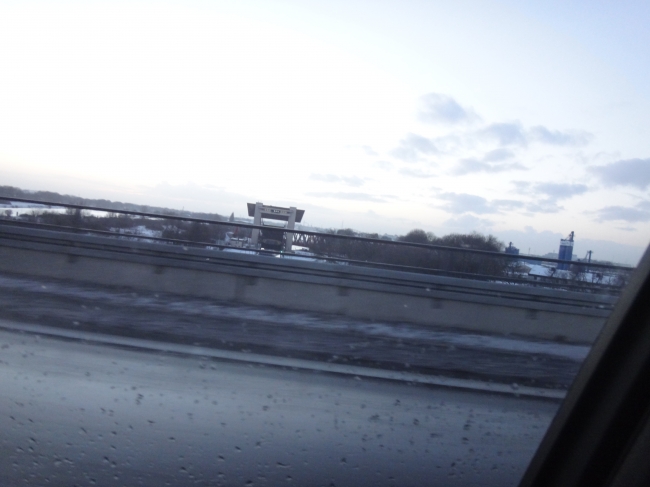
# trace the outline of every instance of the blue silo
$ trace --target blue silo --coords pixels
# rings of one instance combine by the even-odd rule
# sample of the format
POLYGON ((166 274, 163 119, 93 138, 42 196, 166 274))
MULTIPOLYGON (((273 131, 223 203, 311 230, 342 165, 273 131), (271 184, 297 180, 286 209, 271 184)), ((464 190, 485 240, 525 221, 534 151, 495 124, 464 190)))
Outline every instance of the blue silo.
MULTIPOLYGON (((574 243, 574 232, 572 231, 566 239, 561 239, 560 244, 558 255, 558 259, 561 260, 571 262, 572 258, 573 249, 574 243)), ((570 265, 569 263, 559 263, 557 267, 558 270, 568 270, 570 265)))

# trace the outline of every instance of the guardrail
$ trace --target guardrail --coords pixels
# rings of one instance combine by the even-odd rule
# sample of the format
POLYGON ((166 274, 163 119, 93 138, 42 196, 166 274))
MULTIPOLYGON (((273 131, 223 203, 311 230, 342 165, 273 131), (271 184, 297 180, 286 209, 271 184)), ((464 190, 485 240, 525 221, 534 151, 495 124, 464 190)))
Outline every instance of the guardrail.
MULTIPOLYGON (((397 241, 368 237, 273 227, 273 230, 291 234, 294 242, 300 244, 308 241, 312 243, 311 255, 290 254, 291 258, 312 260, 348 265, 380 268, 477 280, 508 283, 515 285, 540 286, 578 291, 617 294, 626 283, 633 267, 599 263, 571 262, 573 280, 549 276, 535 278, 524 276, 517 272, 517 266, 523 261, 556 264, 568 262, 562 260, 528 255, 518 255, 492 251, 460 247, 454 247, 405 241, 397 241), (617 276, 616 283, 590 282, 583 279, 588 272, 593 276, 608 274, 617 276)), ((33 199, 0 196, 0 200, 41 205, 44 212, 58 208, 76 210, 72 214, 66 215, 69 225, 45 223, 42 216, 35 215, 25 221, 5 217, 1 223, 77 233, 101 235, 124 239, 134 239, 169 244, 225 250, 233 247, 204 238, 176 238, 122 233, 96 227, 101 217, 84 215, 84 211, 103 213, 108 217, 118 215, 143 223, 163 220, 170 225, 174 223, 212 226, 221 229, 216 233, 223 234, 228 230, 237 228, 244 232, 268 227, 240 222, 222 221, 184 216, 63 203, 33 199)), ((240 249, 282 257, 289 257, 284 252, 262 249, 240 249)))
POLYGON ((218 251, 179 245, 162 245, 157 242, 129 241, 123 239, 6 225, 0 225, 0 272, 37 278, 60 279, 96 285, 207 298, 222 302, 346 316, 355 319, 405 323, 492 334, 525 336, 537 339, 592 343, 618 298, 604 293, 591 294, 538 287, 524 286, 382 269, 338 265, 218 251))

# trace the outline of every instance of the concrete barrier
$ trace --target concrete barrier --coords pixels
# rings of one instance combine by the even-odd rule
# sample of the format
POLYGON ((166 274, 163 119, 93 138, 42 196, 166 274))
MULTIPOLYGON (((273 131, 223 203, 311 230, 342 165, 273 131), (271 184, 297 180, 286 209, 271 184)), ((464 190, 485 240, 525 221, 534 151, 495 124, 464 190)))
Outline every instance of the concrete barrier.
POLYGON ((249 255, 179 246, 0 225, 0 271, 42 277, 67 279, 90 283, 211 298, 215 300, 324 313, 343 314, 357 319, 412 323, 473 331, 584 343, 593 342, 616 301, 612 296, 547 289, 542 288, 358 267, 249 255))

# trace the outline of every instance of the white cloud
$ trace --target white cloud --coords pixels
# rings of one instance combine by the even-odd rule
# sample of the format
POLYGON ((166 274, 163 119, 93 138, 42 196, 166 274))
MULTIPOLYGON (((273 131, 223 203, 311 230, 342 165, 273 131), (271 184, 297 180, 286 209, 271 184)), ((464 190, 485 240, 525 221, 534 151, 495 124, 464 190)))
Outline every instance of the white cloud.
POLYGON ((498 162, 514 157, 514 153, 510 150, 505 148, 500 148, 487 152, 483 157, 483 162, 498 162))
POLYGON ((373 166, 386 171, 393 169, 394 165, 391 163, 387 161, 380 160, 373 163, 373 166))
POLYGON ((310 179, 317 181, 325 182, 330 183, 342 183, 350 186, 357 187, 361 186, 365 183, 364 179, 360 178, 356 176, 340 176, 332 174, 311 174, 310 179))
POLYGON ((562 146, 583 146, 588 144, 593 139, 593 135, 584 131, 568 131, 550 130, 543 126, 533 126, 529 131, 529 135, 530 139, 546 144, 562 146))
POLYGON ((650 209, 648 209, 646 202, 642 202, 633 207, 627 207, 615 205, 601 208, 595 212, 597 221, 623 221, 631 223, 644 222, 650 221, 650 209))
POLYGON ((527 168, 523 165, 517 162, 503 163, 490 163, 475 159, 469 158, 460 160, 451 171, 452 174, 457 175, 462 175, 479 172, 496 173, 517 170, 526 170, 527 168))
POLYGON ((562 183, 548 182, 534 183, 523 181, 514 181, 513 183, 515 186, 518 193, 525 194, 543 195, 554 201, 570 198, 574 196, 583 194, 589 191, 589 187, 584 184, 570 183, 562 183))
POLYGON ((420 120, 427 123, 455 124, 471 122, 481 119, 472 109, 464 108, 453 98, 447 95, 436 93, 430 93, 420 97, 420 109, 418 115, 420 120))
POLYGON ((324 198, 340 200, 367 201, 381 203, 385 203, 387 198, 381 197, 366 193, 350 192, 310 192, 306 195, 320 198, 324 198))
POLYGON ((367 155, 372 156, 376 156, 379 154, 369 146, 367 145, 365 145, 361 147, 367 155))
POLYGON ((474 231, 485 232, 489 232, 492 228, 494 224, 491 220, 474 216, 472 215, 466 214, 458 217, 454 217, 447 220, 443 221, 441 229, 446 233, 465 233, 474 231))
POLYGON ((409 167, 404 167, 399 170, 399 173, 405 176, 417 178, 430 178, 435 177, 435 174, 420 169, 409 167))
POLYGON ((609 187, 618 186, 629 186, 644 190, 650 186, 650 158, 643 159, 635 158, 636 159, 621 160, 602 166, 594 166, 587 169, 598 177, 602 184, 609 187))
POLYGON ((490 201, 480 196, 464 193, 453 193, 449 192, 437 195, 437 199, 447 202, 439 207, 450 213, 459 214, 471 213, 478 214, 493 214, 500 213, 505 210, 519 209, 524 207, 524 203, 518 200, 504 199, 499 199, 490 201))
POLYGON ((506 123, 492 123, 480 131, 479 135, 486 139, 495 141, 502 146, 525 146, 527 143, 527 139, 523 127, 520 122, 510 122, 506 123))
POLYGON ((400 141, 400 145, 390 152, 394 157, 405 162, 415 162, 419 160, 424 156, 435 154, 439 151, 438 150, 430 139, 410 132, 405 138, 400 141))
POLYGON ((532 200, 527 203, 525 208, 530 214, 541 213, 558 213, 565 208, 557 203, 560 201, 571 198, 575 196, 584 194, 589 191, 589 187, 583 184, 571 183, 561 183, 547 182, 535 183, 524 181, 513 181, 512 183, 515 187, 515 191, 520 194, 532 197, 532 200))

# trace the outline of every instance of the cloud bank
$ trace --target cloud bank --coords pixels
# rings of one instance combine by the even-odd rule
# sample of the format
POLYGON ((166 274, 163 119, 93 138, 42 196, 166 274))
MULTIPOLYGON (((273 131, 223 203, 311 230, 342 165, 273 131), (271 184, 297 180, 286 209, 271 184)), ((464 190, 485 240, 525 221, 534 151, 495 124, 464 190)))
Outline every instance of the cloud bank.
POLYGON ((437 196, 438 199, 447 202, 439 207, 447 212, 460 215, 467 213, 473 213, 479 215, 500 213, 505 210, 509 210, 518 209, 524 207, 524 203, 520 201, 508 199, 499 199, 490 201, 485 198, 479 196, 466 193, 457 193, 447 192, 437 196))
POLYGON ((608 187, 619 186, 628 186, 644 190, 650 186, 650 158, 643 159, 635 158, 636 159, 621 160, 602 166, 594 166, 587 169, 598 178, 602 184, 608 187))
POLYGON ((357 187, 361 186, 365 183, 364 179, 354 176, 349 177, 345 176, 341 176, 330 174, 311 174, 310 179, 323 182, 332 183, 343 183, 350 186, 357 187))
POLYGON ((575 196, 584 194, 589 191, 589 187, 584 184, 572 183, 561 183, 547 182, 533 183, 525 181, 513 181, 512 183, 515 187, 515 191, 520 194, 536 197, 534 200, 526 204, 526 210, 532 213, 556 213, 564 209, 558 202, 575 196))
MULTIPOLYGON (((496 173, 517 170, 528 170, 525 166, 517 162, 492 162, 494 159, 489 157, 500 150, 490 152, 481 159, 471 158, 461 159, 451 171, 452 174, 457 175, 464 175, 472 173, 484 172, 489 173, 496 173)), ((502 157, 500 154, 498 158, 502 157)), ((496 158, 497 161, 500 159, 496 158)))
POLYGON ((622 221, 630 223, 646 222, 650 221, 650 202, 646 201, 642 201, 633 207, 616 206, 606 206, 596 211, 596 221, 602 222, 607 221, 622 221))
POLYGON ((432 141, 425 137, 410 132, 406 137, 401 140, 399 146, 390 152, 393 157, 405 162, 415 162, 421 159, 422 156, 432 155, 438 153, 438 150, 432 141))
POLYGON ((548 128, 541 126, 535 126, 530 129, 528 133, 529 139, 547 144, 559 146, 573 146, 575 147, 587 145, 593 138, 592 134, 582 131, 567 131, 549 130, 548 128))
POLYGON ((313 197, 335 199, 342 200, 365 201, 381 203, 386 203, 386 197, 380 197, 366 193, 350 192, 311 192, 306 194, 313 197))
POLYGON ((418 113, 418 118, 425 123, 442 124, 446 124, 451 125, 476 121, 481 119, 472 109, 462 107, 455 99, 447 95, 436 93, 430 93, 420 97, 420 109, 418 113))
POLYGON ((482 138, 496 142, 502 146, 524 146, 528 143, 523 127, 520 122, 512 122, 508 123, 492 123, 477 133, 482 138))
POLYGON ((431 178, 436 176, 432 173, 420 169, 409 167, 404 167, 399 170, 400 174, 410 177, 419 178, 431 178))

